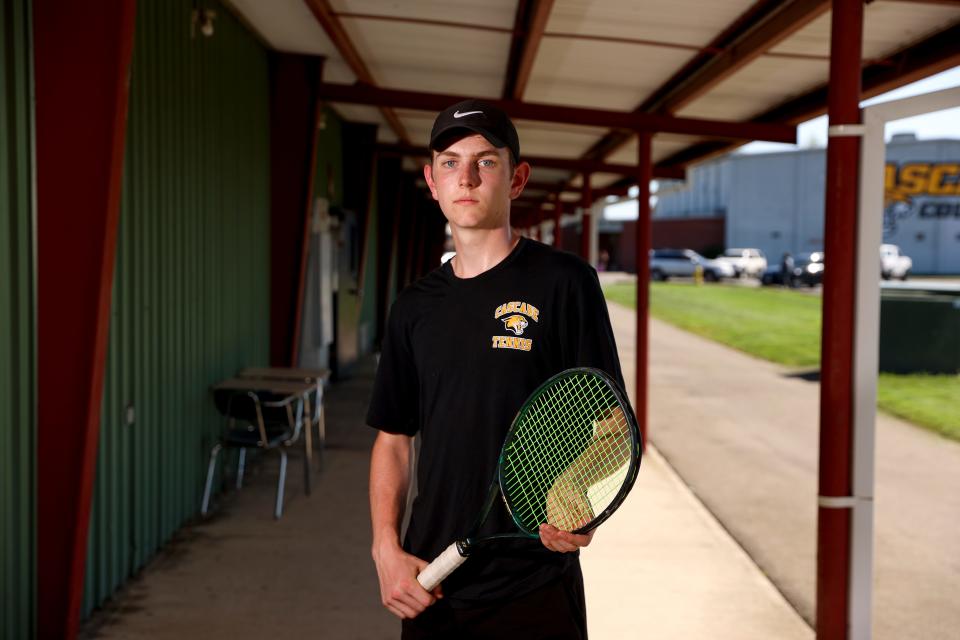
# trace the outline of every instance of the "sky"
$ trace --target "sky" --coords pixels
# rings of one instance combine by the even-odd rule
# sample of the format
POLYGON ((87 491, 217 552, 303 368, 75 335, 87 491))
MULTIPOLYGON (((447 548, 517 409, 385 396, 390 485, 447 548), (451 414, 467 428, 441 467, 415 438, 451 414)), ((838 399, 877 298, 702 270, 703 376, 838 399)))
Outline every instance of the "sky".
MULTIPOLYGON (((913 133, 919 139, 960 138, 960 106, 954 108, 915 117, 889 122, 886 127, 885 134, 888 141, 894 135, 900 133, 913 133)), ((799 144, 788 144, 765 142, 753 142, 739 148, 733 153, 744 154, 777 152, 816 147, 826 147, 828 118, 824 115, 798 125, 797 138, 799 144)), ((960 68, 959 66, 861 102, 861 107, 904 98, 949 88, 960 86, 960 68)), ((604 217, 613 220, 635 220, 638 216, 636 199, 629 199, 605 207, 604 217)), ((636 198, 637 188, 632 187, 629 194, 630 198, 636 198)), ((657 182, 651 184, 651 192, 656 194, 657 182)), ((653 195, 650 200, 655 204, 657 196, 653 195)))
MULTIPOLYGON (((896 133, 914 133, 918 139, 960 138, 960 105, 956 108, 891 122, 886 127, 886 137, 888 141, 896 133)), ((827 136, 827 116, 823 115, 801 124, 798 128, 798 145, 761 142, 750 143, 738 149, 735 153, 761 153, 815 147, 825 147, 827 136)), ((904 86, 861 103, 862 107, 877 103, 900 99, 944 89, 960 86, 960 66, 904 86)))

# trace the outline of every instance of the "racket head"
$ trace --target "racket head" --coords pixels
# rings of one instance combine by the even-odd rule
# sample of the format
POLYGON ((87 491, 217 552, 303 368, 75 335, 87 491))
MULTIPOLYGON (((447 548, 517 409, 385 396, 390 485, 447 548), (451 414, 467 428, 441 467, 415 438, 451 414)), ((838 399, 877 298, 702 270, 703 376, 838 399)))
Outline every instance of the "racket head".
POLYGON ((549 523, 564 531, 585 533, 599 526, 619 507, 634 484, 642 456, 641 436, 635 415, 623 390, 607 373, 594 368, 573 368, 556 374, 535 390, 519 410, 505 440, 498 463, 498 484, 507 509, 517 527, 526 535, 537 536, 540 524, 549 523))

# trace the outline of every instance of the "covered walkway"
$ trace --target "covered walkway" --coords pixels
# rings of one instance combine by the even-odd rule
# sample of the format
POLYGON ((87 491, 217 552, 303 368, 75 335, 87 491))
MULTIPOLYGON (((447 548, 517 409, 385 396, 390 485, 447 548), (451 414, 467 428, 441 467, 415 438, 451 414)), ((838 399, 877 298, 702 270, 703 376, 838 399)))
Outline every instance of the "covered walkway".
MULTIPOLYGON (((355 378, 335 386, 329 394, 328 445, 325 470, 316 480, 312 497, 304 497, 298 474, 292 474, 286 512, 279 522, 272 519, 275 460, 267 460, 240 493, 228 493, 212 520, 191 525, 106 607, 89 621, 80 636, 108 640, 179 640, 196 637, 238 640, 247 638, 367 640, 398 637, 398 622, 380 606, 376 575, 369 555, 370 533, 366 499, 368 454, 374 433, 362 421, 372 380, 372 363, 368 360, 355 378)), ((593 545, 583 553, 591 637, 597 639, 660 638, 730 640, 758 639, 806 640, 814 634, 761 571, 699 501, 653 447, 649 448, 632 496, 618 514, 600 530, 593 545)), ((619 337, 628 385, 633 379, 628 363, 632 337, 621 333, 619 337)))
MULTIPOLYGON (((257 485, 228 498, 217 520, 194 529, 209 452, 220 431, 209 389, 247 367, 322 367, 347 386, 382 339, 387 312, 398 291, 437 264, 445 248, 444 219, 419 176, 433 114, 462 96, 480 97, 500 105, 515 118, 533 177, 512 207, 511 222, 520 232, 597 262, 596 207, 636 186, 640 211, 632 246, 641 258, 651 249, 651 179, 682 179, 693 164, 753 140, 793 142, 797 123, 827 111, 831 125, 826 176, 825 252, 836 257, 823 287, 823 376, 818 500, 817 633, 824 640, 870 636, 872 529, 872 389, 868 321, 877 265, 858 204, 860 100, 960 64, 960 5, 951 0, 685 0, 672 3, 625 0, 500 0, 485 3, 387 2, 372 0, 9 0, 0 14, 3 101, 0 113, 0 296, 0 640, 75 638, 81 622, 112 601, 149 565, 185 575, 145 610, 172 627, 190 619, 185 603, 163 617, 161 607, 189 593, 197 622, 257 615, 258 593, 281 597, 291 619, 316 624, 317 606, 339 606, 343 620, 377 620, 348 607, 369 601, 338 586, 336 596, 316 591, 313 575, 352 580, 345 568, 370 567, 360 521, 336 520, 338 499, 364 515, 363 466, 341 477, 336 465, 363 459, 370 435, 347 420, 318 496, 292 496, 287 519, 272 524, 259 506, 257 485), (189 574, 191 555, 218 568, 189 574), (358 560, 347 562, 342 540, 355 541, 358 560), (287 583, 296 597, 261 587, 287 583), (187 551, 214 539, 206 554, 187 551), (290 577, 274 568, 287 557, 290 577)), ((630 362, 637 415, 648 416, 648 288, 641 285, 630 362)), ((653 614, 692 625, 701 619, 687 611, 678 617, 654 600, 653 614)), ((663 575, 636 570, 660 581, 638 593, 665 595, 663 575)), ((764 600, 737 594, 737 600, 702 599, 722 607, 764 600)), ((658 529, 633 522, 629 531, 671 531, 665 514, 658 529)), ((727 619, 704 614, 712 638, 727 619)), ((670 575, 684 575, 679 559, 695 555, 683 547, 670 575)), ((647 260, 637 263, 641 283, 650 277, 647 260)))

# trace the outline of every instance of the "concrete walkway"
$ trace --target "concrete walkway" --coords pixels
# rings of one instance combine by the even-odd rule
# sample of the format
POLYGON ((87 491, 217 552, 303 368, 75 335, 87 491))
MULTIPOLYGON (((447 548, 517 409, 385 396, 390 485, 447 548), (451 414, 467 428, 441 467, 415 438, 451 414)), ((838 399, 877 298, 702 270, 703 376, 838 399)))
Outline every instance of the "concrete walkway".
MULTIPOLYGON (((695 493, 809 622, 815 615, 816 528, 819 386, 787 368, 754 358, 651 319, 650 372, 650 438, 695 493)), ((960 615, 955 596, 960 574, 960 445, 885 414, 877 415, 875 521, 874 639, 883 640, 958 638, 960 615)), ((610 311, 623 363, 631 368, 635 313, 612 303, 610 311)))
MULTIPOLYGON (((361 423, 373 375, 369 367, 352 380, 334 387, 328 395, 329 447, 324 471, 316 478, 312 497, 302 495, 299 459, 291 459, 286 512, 279 522, 271 518, 276 461, 269 458, 259 465, 244 490, 224 496, 214 519, 188 527, 153 563, 84 628, 84 637, 109 639, 270 638, 378 639, 399 637, 399 624, 380 607, 376 577, 369 555, 370 538, 366 499, 368 452, 374 432, 361 423)), ((812 631, 726 531, 714 519, 652 446, 644 461, 633 493, 619 512, 597 534, 593 543, 583 554, 591 637, 595 640, 645 638, 733 640, 755 639, 811 639, 812 631)), ((624 360, 628 384, 632 384, 632 361, 624 360)), ((624 336, 621 347, 630 348, 624 336)))

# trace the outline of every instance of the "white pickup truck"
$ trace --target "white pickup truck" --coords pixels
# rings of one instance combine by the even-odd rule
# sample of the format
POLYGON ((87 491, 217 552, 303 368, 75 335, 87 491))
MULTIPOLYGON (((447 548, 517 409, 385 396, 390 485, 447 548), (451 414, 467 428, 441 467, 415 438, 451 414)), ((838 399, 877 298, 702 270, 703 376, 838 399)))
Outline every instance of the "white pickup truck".
POLYGON ((722 262, 727 262, 733 266, 737 276, 745 275, 759 278, 767 268, 767 258, 761 250, 753 248, 728 248, 716 260, 722 262))
POLYGON ((895 279, 906 280, 912 268, 912 258, 902 254, 899 246, 891 244, 881 244, 880 249, 881 277, 886 280, 895 279))

